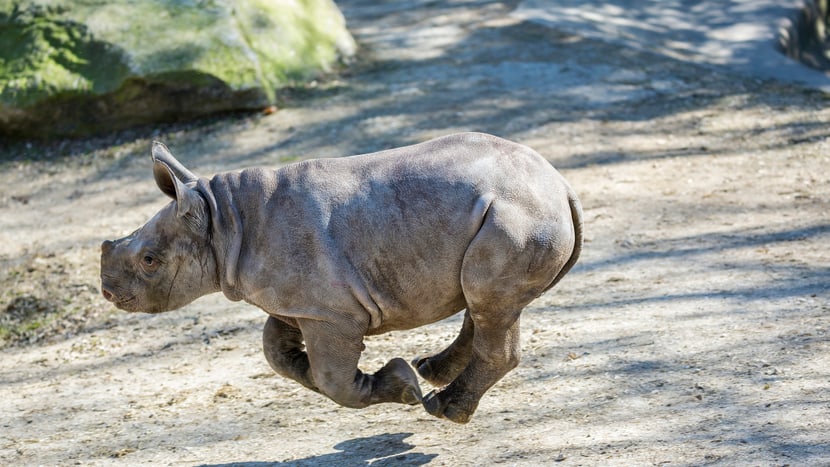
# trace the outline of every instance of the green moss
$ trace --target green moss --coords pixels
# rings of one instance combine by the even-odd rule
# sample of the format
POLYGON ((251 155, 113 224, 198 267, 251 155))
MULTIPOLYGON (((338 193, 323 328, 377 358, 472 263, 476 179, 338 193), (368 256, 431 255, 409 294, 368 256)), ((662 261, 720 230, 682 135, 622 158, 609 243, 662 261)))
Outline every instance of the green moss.
POLYGON ((244 89, 256 84, 272 91, 295 79, 302 79, 328 69, 341 52, 350 53, 353 46, 340 14, 330 0, 289 1, 285 0, 187 1, 101 1, 81 0, 66 14, 75 21, 83 21, 96 36, 129 52, 135 74, 157 74, 172 70, 191 69, 217 77, 234 89, 244 89))
POLYGON ((0 10, 0 103, 10 106, 25 107, 41 99, 63 93, 100 94, 112 91, 118 87, 128 71, 122 60, 122 56, 105 43, 95 40, 84 25, 64 20, 56 20, 50 17, 55 10, 35 6, 25 10, 15 7, 8 10, 0 10), (108 63, 104 70, 98 63, 108 63))
POLYGON ((336 61, 341 50, 353 51, 354 46, 350 36, 346 35, 343 19, 339 14, 332 14, 329 1, 309 0, 303 3, 306 10, 299 10, 288 6, 284 3, 265 0, 252 0, 248 2, 241 2, 236 15, 241 18, 240 24, 247 25, 243 30, 250 47, 258 55, 268 59, 261 61, 261 75, 271 88, 275 89, 287 83, 305 80, 322 70, 328 72, 336 61))
MULTIPOLYGON (((98 111, 137 120, 118 106, 128 102, 142 108, 134 113, 146 116, 146 121, 154 121, 151 104, 156 105, 166 89, 171 93, 192 92, 198 94, 199 100, 190 99, 185 113, 201 113, 263 106, 274 102, 279 89, 311 79, 332 69, 340 56, 353 54, 354 43, 346 30, 342 16, 330 0, 249 0, 227 1, 197 0, 38 0, 22 1, 0 0, 0 133, 37 127, 46 132, 109 129, 124 125, 102 115, 81 115, 83 121, 55 125, 53 116, 40 115, 41 109, 60 116, 77 114, 77 110, 65 106, 94 101, 100 104, 98 111), (143 92, 152 98, 146 103, 140 103, 143 92)), ((176 113, 163 104, 157 115, 167 120, 176 113)))

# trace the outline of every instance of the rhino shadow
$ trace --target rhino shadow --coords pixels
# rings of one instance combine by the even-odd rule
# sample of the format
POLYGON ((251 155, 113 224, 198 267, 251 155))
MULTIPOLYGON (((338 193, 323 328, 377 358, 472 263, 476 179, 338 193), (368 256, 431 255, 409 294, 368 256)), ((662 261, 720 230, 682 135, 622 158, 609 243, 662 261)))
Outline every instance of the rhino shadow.
POLYGON ((415 466, 425 465, 435 458, 438 454, 426 454, 418 452, 410 452, 415 446, 405 441, 413 433, 386 433, 373 436, 346 440, 333 446, 338 452, 308 457, 284 462, 257 461, 222 463, 224 464, 203 464, 198 467, 262 467, 335 465, 342 466, 415 466))

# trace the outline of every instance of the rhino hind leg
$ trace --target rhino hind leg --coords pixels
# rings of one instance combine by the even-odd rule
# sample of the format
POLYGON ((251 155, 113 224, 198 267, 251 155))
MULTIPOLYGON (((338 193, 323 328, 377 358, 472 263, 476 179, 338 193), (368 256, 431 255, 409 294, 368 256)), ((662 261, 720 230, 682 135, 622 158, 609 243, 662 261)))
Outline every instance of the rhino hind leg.
POLYGON ((432 391, 424 397, 423 404, 428 413, 440 418, 445 418, 458 423, 467 423, 475 411, 482 396, 491 387, 518 364, 520 356, 519 321, 517 312, 515 321, 506 328, 488 328, 476 326, 472 354, 469 363, 459 375, 445 388, 432 391))
POLYGON ((474 325, 470 313, 466 311, 461 331, 452 344, 442 351, 434 355, 425 357, 418 357, 413 360, 412 364, 417 370, 420 375, 435 387, 443 387, 452 382, 468 365, 471 357, 474 332, 474 325))
POLYGON ((523 308, 548 288, 570 256, 570 251, 560 251, 562 228, 556 225, 541 225, 518 204, 496 200, 491 205, 485 216, 481 227, 465 253, 462 265, 461 284, 466 301, 472 336, 470 357, 467 365, 448 386, 424 396, 424 407, 432 415, 460 423, 468 422, 485 392, 518 364, 520 357, 519 317, 523 308))
POLYGON ((263 330, 263 348, 266 359, 274 371, 282 376, 292 379, 312 390, 319 391, 312 381, 309 372, 310 367, 308 357, 304 350, 303 337, 301 330, 269 315, 263 330))

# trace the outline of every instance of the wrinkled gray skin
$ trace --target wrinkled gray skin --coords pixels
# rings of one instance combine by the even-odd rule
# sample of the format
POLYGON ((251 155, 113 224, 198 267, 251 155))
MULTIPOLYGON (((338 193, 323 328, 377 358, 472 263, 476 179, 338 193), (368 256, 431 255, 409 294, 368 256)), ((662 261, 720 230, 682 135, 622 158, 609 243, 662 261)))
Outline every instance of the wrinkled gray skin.
POLYGON ((123 310, 155 313, 176 309, 205 294, 221 291, 231 300, 245 300, 269 314, 263 333, 264 354, 275 371, 343 405, 358 408, 382 402, 422 403, 430 414, 464 424, 470 419, 484 393, 519 362, 519 317, 523 307, 558 282, 577 260, 582 244, 580 203, 569 185, 550 164, 530 148, 485 134, 464 133, 377 153, 343 158, 305 161, 276 170, 256 168, 201 179, 182 166, 160 142, 153 145, 153 171, 158 187, 174 200, 130 236, 102 244, 101 274, 103 295, 123 310), (422 397, 415 371, 403 360, 397 357, 371 376, 357 369, 364 336, 419 327, 448 317, 466 309, 460 335, 444 351, 412 361, 419 374, 438 389, 422 397))

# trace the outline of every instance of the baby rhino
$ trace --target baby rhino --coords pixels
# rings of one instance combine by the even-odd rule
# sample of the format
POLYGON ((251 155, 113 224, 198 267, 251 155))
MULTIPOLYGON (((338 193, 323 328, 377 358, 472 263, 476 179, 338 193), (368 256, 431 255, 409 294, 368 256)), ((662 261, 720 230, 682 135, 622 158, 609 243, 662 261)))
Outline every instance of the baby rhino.
POLYGON ((484 393, 520 361, 519 315, 524 307, 559 281, 577 261, 582 243, 580 204, 571 187, 545 159, 527 147, 486 134, 464 133, 373 154, 299 162, 276 170, 260 168, 217 174, 212 179, 197 177, 174 158, 162 143, 153 144, 153 174, 158 187, 173 200, 140 228, 125 238, 102 243, 101 274, 103 296, 122 310, 155 313, 176 309, 203 295, 220 291, 232 301, 244 300, 268 313, 262 338, 266 359, 275 371, 350 408, 385 402, 423 405, 430 414, 461 423, 468 422, 484 393), (422 397, 417 375, 406 361, 396 357, 372 375, 358 369, 364 336, 414 328, 446 318, 466 309, 460 334, 444 351, 412 361, 417 372, 438 389, 422 397))

